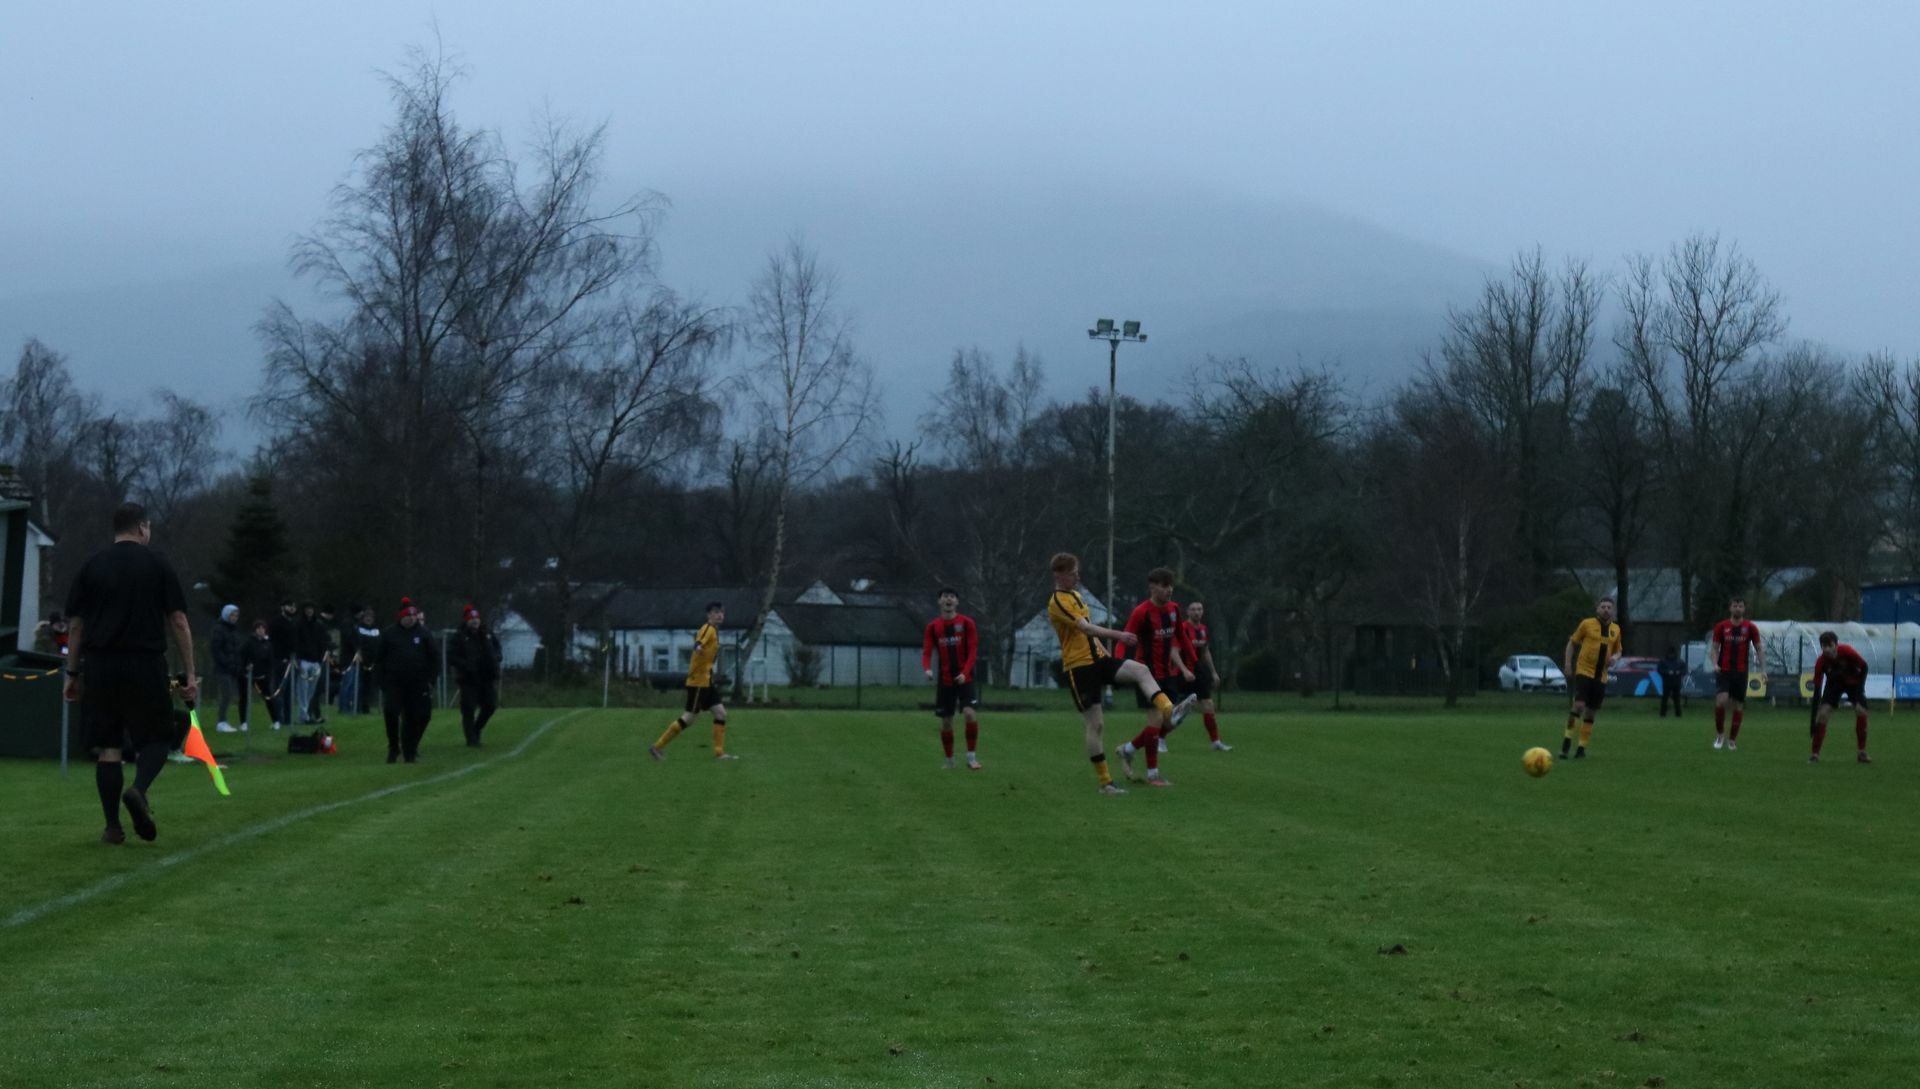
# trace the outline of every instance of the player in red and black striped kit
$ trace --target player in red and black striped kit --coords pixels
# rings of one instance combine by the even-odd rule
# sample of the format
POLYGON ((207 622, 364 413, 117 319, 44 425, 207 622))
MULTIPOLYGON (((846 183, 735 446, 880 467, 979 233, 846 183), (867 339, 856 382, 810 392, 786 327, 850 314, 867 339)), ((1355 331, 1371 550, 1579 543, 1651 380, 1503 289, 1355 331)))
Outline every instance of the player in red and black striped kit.
POLYGON ((1817 711, 1811 730, 1811 753, 1808 762, 1818 764, 1830 716, 1844 697, 1854 708, 1858 763, 1872 763, 1867 751, 1868 714, 1864 692, 1864 684, 1868 671, 1867 661, 1850 645, 1839 643, 1836 632, 1826 631, 1819 636, 1821 652, 1815 663, 1812 685, 1817 711))
MULTIPOLYGON (((1192 706, 1195 698, 1185 690, 1195 677, 1182 658, 1181 608, 1172 599, 1174 574, 1166 568, 1157 568, 1148 573, 1148 598, 1135 607, 1122 630, 1134 635, 1138 642, 1126 652, 1144 663, 1163 690, 1171 696, 1184 696, 1177 701, 1164 728, 1150 723, 1137 737, 1117 749, 1129 779, 1133 779, 1133 758, 1137 751, 1145 754, 1148 786, 1172 785, 1159 776, 1160 739, 1192 706)), ((1137 700, 1143 708, 1152 707, 1152 703, 1136 691, 1137 700)))
POLYGON ((1220 679, 1210 649, 1210 633, 1204 621, 1205 609, 1202 603, 1195 601, 1187 604, 1186 618, 1182 623, 1182 660, 1190 664, 1194 677, 1191 694, 1198 699, 1205 727, 1213 749, 1224 752, 1233 748, 1219 738, 1214 693, 1220 679))
POLYGON ((1736 595, 1729 602, 1729 618, 1716 623, 1710 639, 1709 656, 1717 671, 1718 688, 1714 713, 1716 736, 1713 743, 1715 749, 1735 750, 1743 716, 1750 668, 1764 672, 1764 650, 1756 624, 1745 618, 1745 601, 1736 595), (1726 731, 1728 703, 1733 704, 1731 732, 1726 731))
POLYGON ((923 642, 922 665, 926 676, 937 683, 935 715, 940 719, 946 769, 954 767, 954 737, 952 722, 957 707, 963 714, 965 721, 966 763, 969 770, 982 770, 977 756, 978 726, 977 710, 978 701, 975 677, 978 643, 977 627, 972 619, 958 613, 958 592, 951 588, 942 588, 937 595, 941 615, 926 626, 923 642), (939 666, 937 677, 934 668, 936 654, 939 666))

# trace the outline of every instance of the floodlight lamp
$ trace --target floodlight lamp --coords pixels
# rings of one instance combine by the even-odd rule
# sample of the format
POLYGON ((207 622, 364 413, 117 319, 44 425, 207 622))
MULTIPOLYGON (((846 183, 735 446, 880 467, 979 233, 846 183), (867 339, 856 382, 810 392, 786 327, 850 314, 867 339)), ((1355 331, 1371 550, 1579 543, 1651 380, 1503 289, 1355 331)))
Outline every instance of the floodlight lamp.
POLYGON ((1123 327, 1123 336, 1130 338, 1137 337, 1139 334, 1141 322, 1129 320, 1124 322, 1123 327))
POLYGON ((1096 335, 1108 335, 1112 333, 1114 328, 1114 320, 1106 318, 1099 318, 1096 324, 1096 335))

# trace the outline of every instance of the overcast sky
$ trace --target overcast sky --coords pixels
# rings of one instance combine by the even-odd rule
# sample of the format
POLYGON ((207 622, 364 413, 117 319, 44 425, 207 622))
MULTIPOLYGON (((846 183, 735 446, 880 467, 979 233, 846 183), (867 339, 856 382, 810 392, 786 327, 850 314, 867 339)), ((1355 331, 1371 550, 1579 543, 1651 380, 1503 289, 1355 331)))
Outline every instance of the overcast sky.
MULTIPOLYGON (((965 339, 1005 352, 1021 341, 1042 349, 1056 372, 1086 366, 1085 324, 1100 314, 1147 319, 1162 359, 1192 359, 1154 309, 1177 290, 1191 313, 1214 289, 1201 270, 1258 257, 1230 254, 1236 222, 1266 216, 1312 220, 1345 251, 1356 234, 1404 241, 1432 295, 1535 244, 1605 265, 1705 229, 1737 242, 1784 294, 1795 334, 1852 349, 1920 353, 1920 227, 1913 210, 1920 155, 1913 44, 1920 39, 1920 5, 1904 3, 1103 3, 812 3, 142 3, 12 4, 0 24, 0 338, 39 334, 70 354, 84 382, 194 385, 193 342, 217 344, 219 384, 237 398, 259 373, 244 343, 258 306, 231 282, 236 270, 275 269, 391 115, 378 71, 404 68, 406 47, 440 40, 469 73, 453 97, 460 120, 522 138, 542 110, 606 126, 608 186, 659 189, 672 200, 661 270, 673 285, 722 301, 738 298, 765 251, 797 228, 838 268, 898 415, 911 415, 940 357, 965 339), (1009 274, 1021 298, 994 299, 980 252, 941 273, 949 248, 992 251, 1031 274, 1034 225, 1071 217, 1097 208, 1118 252, 1137 243, 1167 275, 1118 270, 1103 291, 1099 233, 1084 222, 1054 241, 1074 284, 1055 298, 1009 274), (75 303, 141 285, 166 287, 152 311, 190 311, 200 283, 237 317, 195 313, 196 329, 151 328, 75 303), (969 222, 969 201, 1020 224, 1003 245, 971 226, 955 237, 939 225, 969 222)), ((1355 272, 1313 305, 1368 309, 1367 274, 1355 272)), ((286 290, 268 274, 245 273, 263 295, 286 290)))

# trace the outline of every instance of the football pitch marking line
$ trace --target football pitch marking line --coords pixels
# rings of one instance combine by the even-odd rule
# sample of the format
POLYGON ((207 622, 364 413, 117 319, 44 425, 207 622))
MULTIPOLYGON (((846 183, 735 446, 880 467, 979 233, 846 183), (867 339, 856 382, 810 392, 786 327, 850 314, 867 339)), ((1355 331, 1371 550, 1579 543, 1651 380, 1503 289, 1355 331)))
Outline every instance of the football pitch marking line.
POLYGON ((451 781, 517 757, 556 724, 590 709, 578 708, 544 722, 512 749, 502 755, 425 779, 393 785, 356 797, 314 806, 248 827, 201 845, 161 857, 144 866, 108 877, 76 891, 21 910, 0 921, 0 931, 27 925, 53 912, 78 905, 112 892, 136 879, 160 870, 193 860, 203 855, 278 831, 312 817, 388 797, 405 791, 451 781))

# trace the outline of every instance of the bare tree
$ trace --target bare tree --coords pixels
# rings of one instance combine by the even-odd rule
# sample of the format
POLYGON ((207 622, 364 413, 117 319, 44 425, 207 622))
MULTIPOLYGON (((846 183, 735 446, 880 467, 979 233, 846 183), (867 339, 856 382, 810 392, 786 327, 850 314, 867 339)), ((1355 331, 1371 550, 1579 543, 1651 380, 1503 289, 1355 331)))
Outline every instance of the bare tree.
POLYGON ((1898 365, 1890 354, 1878 353, 1868 358, 1859 378, 1864 411, 1879 424, 1876 433, 1878 461, 1890 478, 1885 497, 1890 541, 1908 570, 1920 568, 1920 357, 1898 365))
POLYGON ((741 387, 754 412, 761 445, 771 456, 773 544, 765 572, 766 586, 759 611, 743 644, 742 659, 751 657, 776 599, 785 558, 788 508, 794 493, 839 467, 878 409, 871 367, 855 354, 849 321, 838 309, 835 277, 797 236, 770 257, 751 289, 746 337, 753 354, 741 387))
POLYGON ((1637 605, 1632 593, 1632 564, 1646 542, 1653 512, 1654 458, 1641 389, 1628 372, 1616 371, 1601 382, 1589 399, 1576 428, 1581 470, 1572 477, 1573 489, 1585 509, 1586 532, 1579 535, 1603 553, 1614 571, 1617 619, 1623 629, 1630 625, 1637 605))
POLYGON ((1515 256, 1505 279, 1489 278, 1471 309, 1449 309, 1448 327, 1441 340, 1439 365, 1429 360, 1423 380, 1431 395, 1443 396, 1461 406, 1501 456, 1502 472, 1516 509, 1525 566, 1519 581, 1532 590, 1554 565, 1559 523, 1570 505, 1568 481, 1558 476, 1586 386, 1594 326, 1604 286, 1582 260, 1568 260, 1557 275, 1549 269, 1539 248, 1515 256))
POLYGON ((541 476, 554 483, 556 509, 541 521, 542 538, 553 564, 558 623, 564 656, 571 641, 565 637, 574 621, 573 585, 586 552, 601 543, 604 527, 637 499, 641 483, 667 466, 691 460, 702 451, 714 429, 717 411, 707 389, 713 361, 727 347, 731 327, 725 312, 684 301, 662 289, 644 305, 626 309, 586 361, 559 369, 549 387, 544 430, 552 439, 544 453, 541 476))
POLYGON ((225 459, 219 448, 220 421, 215 411, 164 388, 156 392, 160 414, 142 423, 147 453, 139 490, 154 521, 172 537, 185 533, 191 500, 204 492, 225 459))
POLYGON ((303 321, 285 303, 273 306, 259 327, 268 347, 267 386, 255 404, 265 417, 290 429, 347 442, 377 466, 397 502, 400 580, 410 583, 419 573, 423 513, 444 490, 471 484, 464 508, 476 564, 487 530, 492 436, 522 424, 542 372, 590 338, 612 309, 597 304, 650 271, 655 198, 644 194, 604 206, 594 198, 602 132, 576 136, 551 123, 533 150, 529 180, 492 131, 462 128, 453 116, 447 98, 454 75, 440 59, 415 53, 411 71, 387 80, 397 116, 379 143, 360 155, 358 178, 334 191, 332 215, 294 248, 293 267, 349 305, 341 320, 303 321), (472 460, 471 473, 449 472, 456 447, 472 460))
POLYGON ((1707 620, 1694 582, 1710 559, 1706 600, 1739 590, 1737 573, 1750 567, 1742 555, 1724 556, 1729 543, 1745 549, 1749 531, 1748 510, 1736 482, 1744 470, 1753 437, 1721 425, 1741 383, 1764 349, 1784 334, 1787 323, 1777 294, 1735 245, 1722 246, 1718 235, 1695 235, 1675 244, 1661 262, 1643 254, 1630 259, 1620 298, 1624 314, 1614 339, 1644 396, 1660 456, 1659 468, 1669 502, 1662 506, 1668 540, 1677 554, 1683 612, 1696 627, 1707 620), (1724 552, 1708 554, 1709 542, 1724 552), (1733 450, 1722 439, 1739 439, 1733 450))
POLYGON ((97 396, 81 392, 75 385, 65 356, 33 337, 25 340, 12 377, 0 385, 0 451, 41 501, 49 529, 59 535, 65 528, 65 507, 75 488, 80 470, 80 452, 87 439, 88 426, 97 414, 97 396))
POLYGON ((989 354, 977 348, 959 349, 951 360, 947 384, 935 394, 933 410, 923 419, 923 428, 939 443, 952 470, 942 488, 942 516, 920 527, 949 541, 960 541, 955 570, 938 572, 943 581, 952 581, 965 591, 981 621, 989 678, 1011 676, 1014 632, 1032 614, 1031 593, 1035 572, 1046 554, 1047 516, 1055 491, 1055 477, 1042 462, 1043 448, 1037 428, 1043 406, 1044 373, 1041 360, 1020 347, 1003 375, 989 354))

